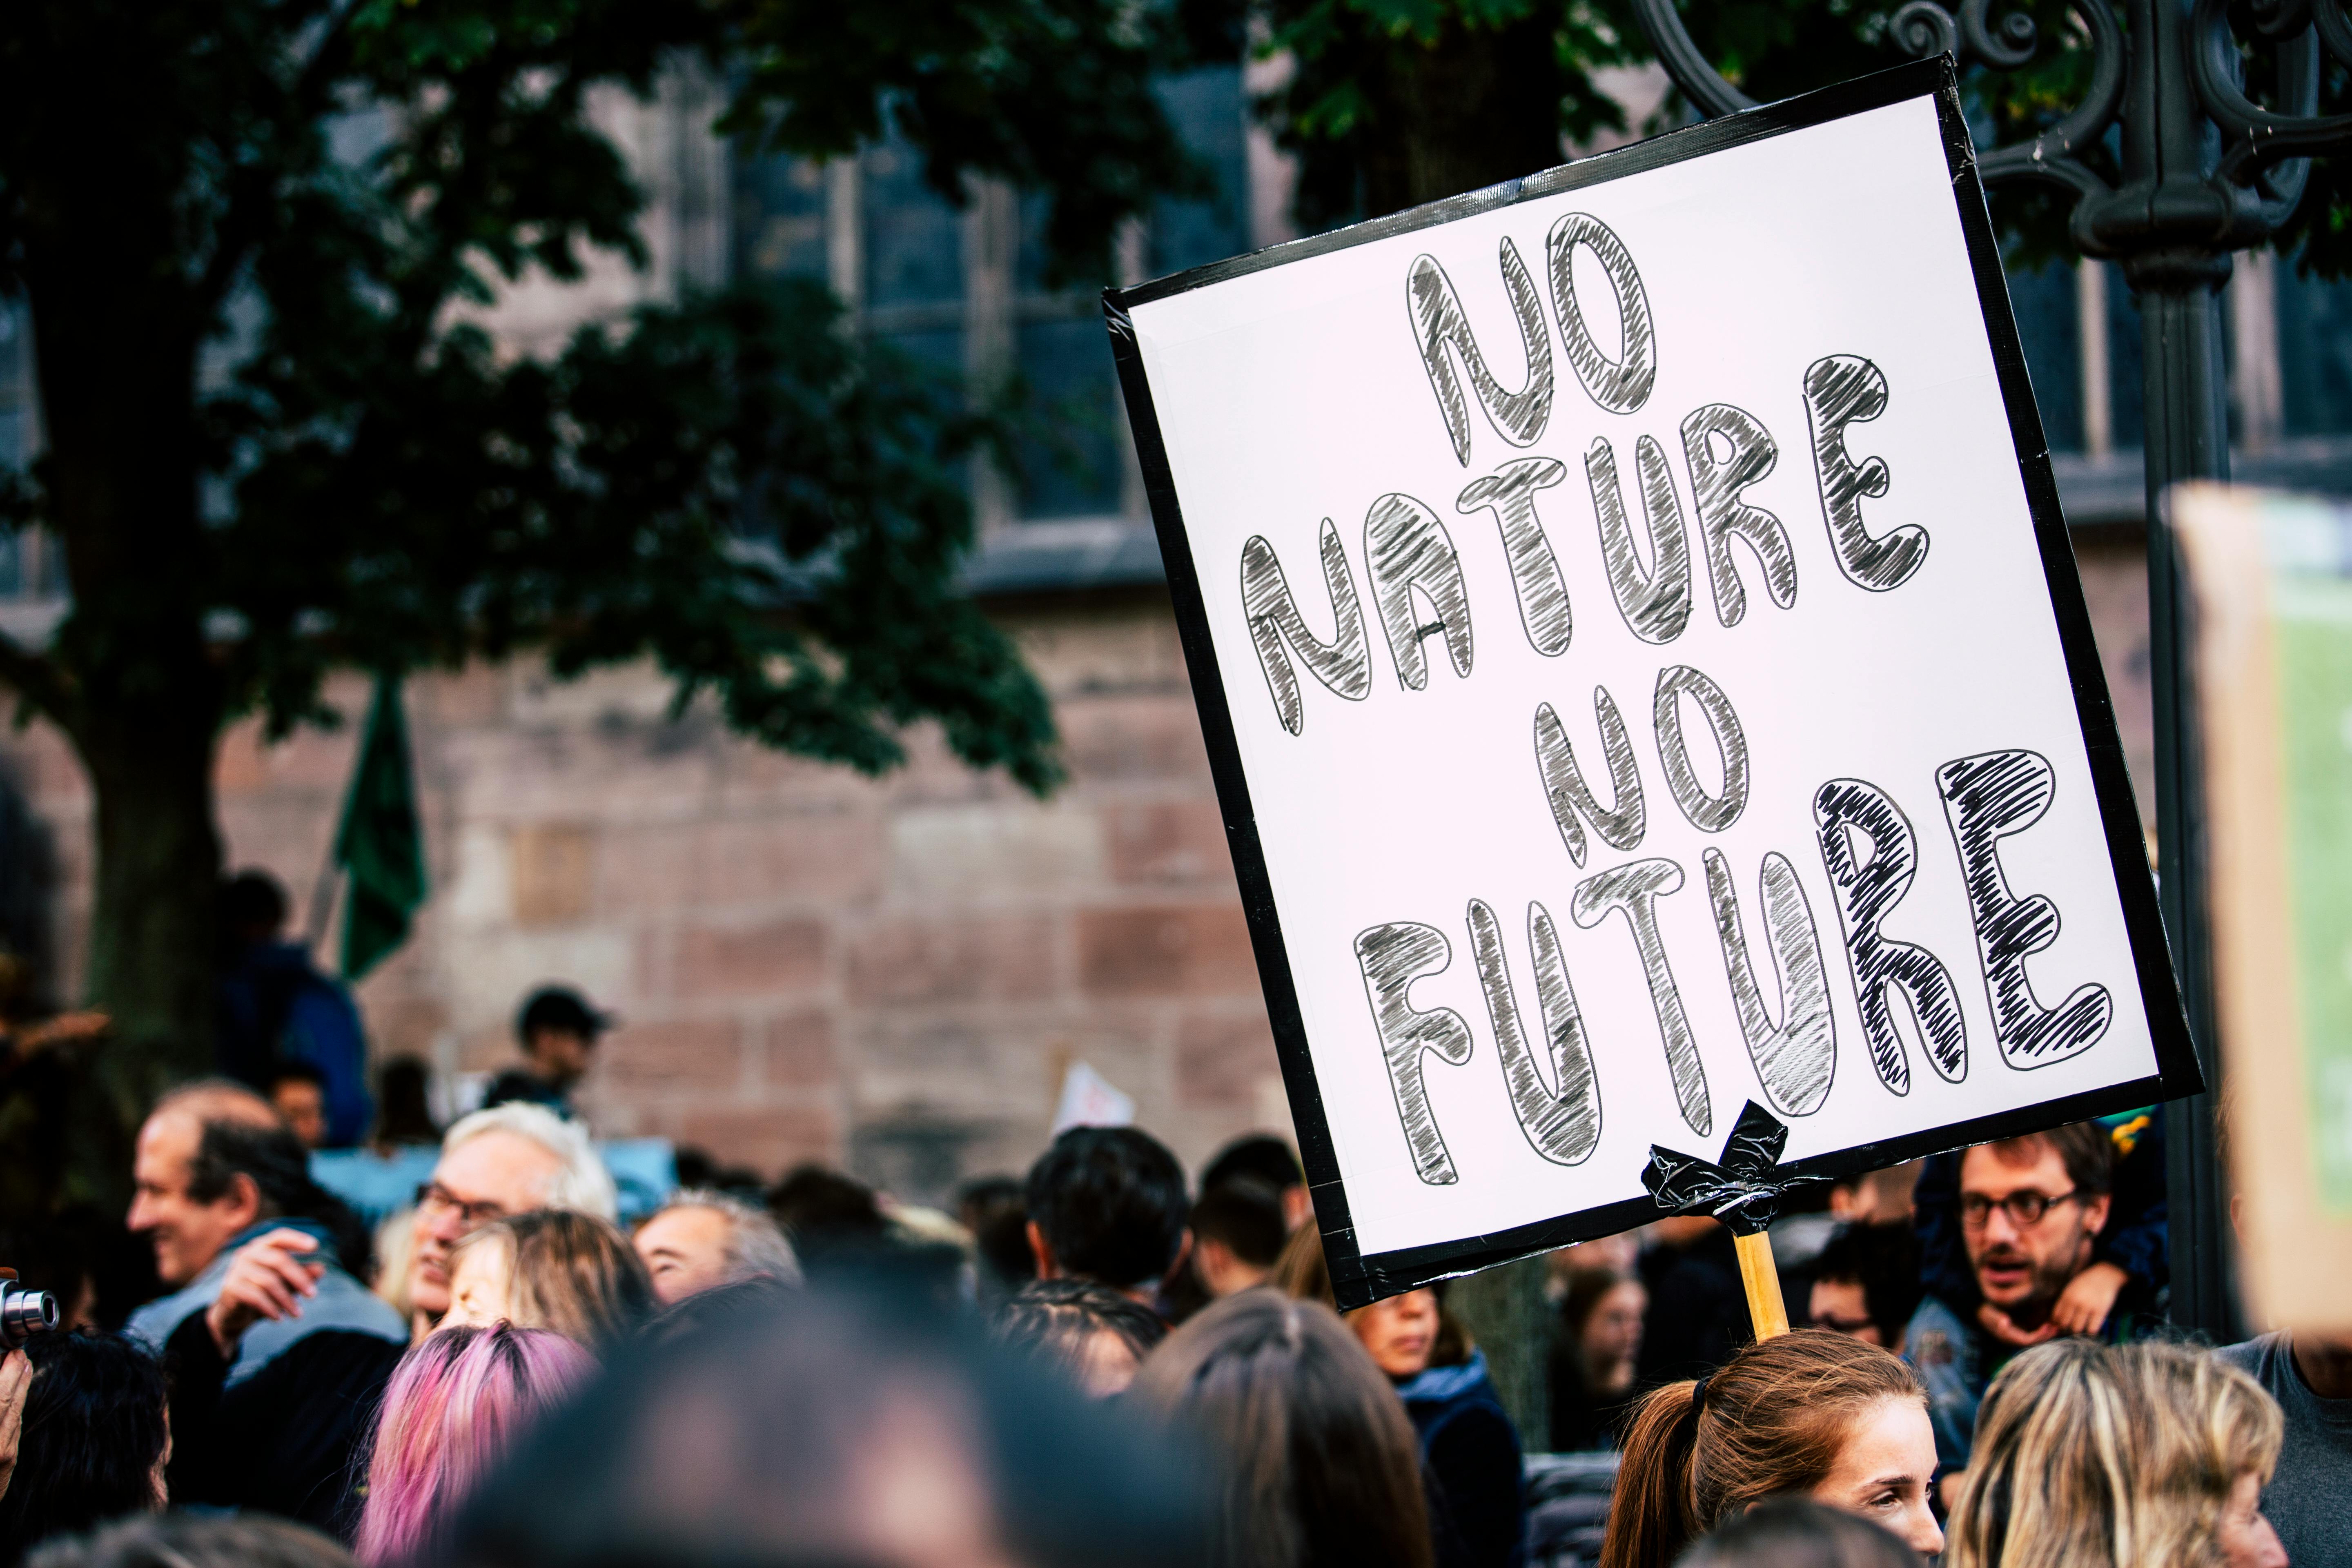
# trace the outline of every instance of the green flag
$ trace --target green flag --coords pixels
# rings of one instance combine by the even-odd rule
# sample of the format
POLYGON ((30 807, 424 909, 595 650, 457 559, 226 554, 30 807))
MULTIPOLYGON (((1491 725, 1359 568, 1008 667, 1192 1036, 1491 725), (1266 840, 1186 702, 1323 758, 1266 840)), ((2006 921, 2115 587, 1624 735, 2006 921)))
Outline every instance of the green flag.
POLYGON ((412 766, 398 676, 379 675, 338 833, 333 858, 348 877, 349 889, 342 936, 341 970, 345 981, 356 982, 407 939, 413 913, 426 899, 426 880, 412 766))

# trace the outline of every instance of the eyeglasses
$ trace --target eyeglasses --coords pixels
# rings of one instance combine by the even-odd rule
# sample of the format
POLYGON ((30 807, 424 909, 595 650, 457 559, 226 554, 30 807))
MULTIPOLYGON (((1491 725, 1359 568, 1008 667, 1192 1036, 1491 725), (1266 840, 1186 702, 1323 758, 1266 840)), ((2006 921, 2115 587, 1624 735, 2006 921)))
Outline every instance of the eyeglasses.
POLYGON ((1839 1317, 1832 1313, 1817 1313, 1811 1316, 1808 1326, 1827 1330, 1851 1336, 1858 1336, 1874 1326, 1874 1321, 1866 1316, 1850 1319, 1839 1317))
POLYGON ((2029 1228, 2038 1224, 2052 1206, 2077 1199, 2080 1194, 2078 1188, 2060 1194, 2051 1195, 2030 1190, 2013 1193, 1997 1201, 1979 1194, 1963 1194, 1960 1203, 1962 1223, 1969 1228, 1981 1228, 1988 1223, 1992 1210, 1997 1206, 2020 1228, 2029 1228))
POLYGON ((458 1215, 465 1228, 469 1231, 504 1217, 506 1213, 503 1205, 494 1201, 466 1202, 436 1180, 420 1185, 415 1198, 420 1218, 436 1218, 453 1212, 458 1215))

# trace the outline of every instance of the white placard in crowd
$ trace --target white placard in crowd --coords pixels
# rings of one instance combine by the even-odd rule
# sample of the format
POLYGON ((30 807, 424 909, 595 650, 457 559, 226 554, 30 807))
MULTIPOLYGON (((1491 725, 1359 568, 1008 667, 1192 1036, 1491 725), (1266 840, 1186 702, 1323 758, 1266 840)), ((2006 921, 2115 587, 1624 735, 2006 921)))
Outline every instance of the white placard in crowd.
POLYGON ((1347 1303, 1654 1216, 1640 1177, 1654 1144, 1711 1157, 1750 1100, 1789 1125, 1788 1166, 1834 1173, 2170 1097, 2197 1088, 2116 735, 1948 67, 1932 61, 1643 143, 1516 184, 1108 296, 1110 324, 1334 1277, 1347 1303))

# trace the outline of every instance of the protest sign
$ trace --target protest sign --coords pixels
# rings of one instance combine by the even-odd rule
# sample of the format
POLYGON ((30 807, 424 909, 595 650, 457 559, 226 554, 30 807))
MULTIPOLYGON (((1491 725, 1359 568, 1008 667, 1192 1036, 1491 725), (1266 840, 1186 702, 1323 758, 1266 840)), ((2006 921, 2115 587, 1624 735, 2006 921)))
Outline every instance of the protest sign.
POLYGON ((1333 1277, 1343 1305, 1656 1217, 1643 1179, 1654 1146, 1688 1154, 1675 1181, 1730 1193, 1756 1168, 1831 1175, 2191 1092, 2197 1086, 2134 809, 1948 63, 1927 62, 1678 132, 1499 187, 1106 296, 1110 329, 1333 1277), (1710 1163, 1751 1101, 1763 1119, 1742 1158, 1710 1163))
POLYGON ((2227 1124, 2234 1187, 2242 1196, 2242 1257, 2250 1305, 2269 1326, 2340 1331, 2352 1328, 2352 508, 2318 500, 2202 485, 2173 490, 2168 501, 2188 568, 2196 612, 2195 673, 2203 737, 2217 1012, 2228 1070, 2227 1124))

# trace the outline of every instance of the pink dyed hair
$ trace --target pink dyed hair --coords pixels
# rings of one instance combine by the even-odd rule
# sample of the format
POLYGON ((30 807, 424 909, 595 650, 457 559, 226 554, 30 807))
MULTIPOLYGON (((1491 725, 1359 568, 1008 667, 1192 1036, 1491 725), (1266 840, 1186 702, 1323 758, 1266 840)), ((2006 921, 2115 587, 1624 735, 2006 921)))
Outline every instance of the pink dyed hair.
POLYGON ((474 1484, 502 1457, 531 1421, 580 1388, 596 1367, 586 1351, 555 1332, 499 1323, 489 1328, 457 1327, 437 1331, 405 1352, 388 1384, 375 1429, 365 1503, 354 1547, 359 1561, 370 1568, 409 1561, 434 1542, 474 1484))

